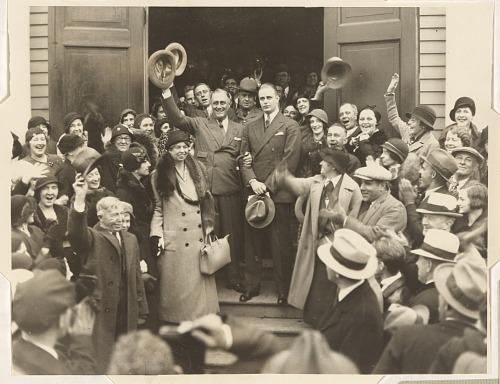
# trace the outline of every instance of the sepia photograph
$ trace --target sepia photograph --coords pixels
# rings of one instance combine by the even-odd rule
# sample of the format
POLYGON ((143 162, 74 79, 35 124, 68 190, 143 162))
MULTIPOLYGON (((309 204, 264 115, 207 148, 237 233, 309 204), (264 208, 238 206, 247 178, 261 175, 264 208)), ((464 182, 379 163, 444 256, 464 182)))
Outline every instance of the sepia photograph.
POLYGON ((395 6, 376 7, 56 6, 26 6, 29 41, 25 56, 27 96, 14 125, 7 125, 10 179, 11 259, 10 266, 12 375, 197 375, 208 374, 485 375, 492 372, 488 270, 496 259, 490 252, 497 240, 488 235, 489 170, 488 129, 499 125, 499 115, 493 111, 492 52, 460 41, 463 23, 471 23, 463 32, 483 37, 493 24, 493 6, 395 6))

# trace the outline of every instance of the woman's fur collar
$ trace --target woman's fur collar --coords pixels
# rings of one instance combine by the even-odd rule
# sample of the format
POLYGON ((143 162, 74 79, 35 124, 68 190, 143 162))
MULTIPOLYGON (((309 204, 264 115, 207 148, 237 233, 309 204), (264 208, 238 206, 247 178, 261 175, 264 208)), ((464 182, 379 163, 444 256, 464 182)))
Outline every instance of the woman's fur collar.
MULTIPOLYGON (((167 152, 160 158, 155 175, 155 182, 157 190, 161 198, 168 198, 173 195, 174 191, 176 190, 177 180, 175 172, 175 165, 173 160, 169 153, 167 152)), ((188 155, 185 160, 186 166, 194 183, 199 202, 203 199, 208 192, 207 175, 206 169, 203 164, 196 160, 190 155, 188 155)))

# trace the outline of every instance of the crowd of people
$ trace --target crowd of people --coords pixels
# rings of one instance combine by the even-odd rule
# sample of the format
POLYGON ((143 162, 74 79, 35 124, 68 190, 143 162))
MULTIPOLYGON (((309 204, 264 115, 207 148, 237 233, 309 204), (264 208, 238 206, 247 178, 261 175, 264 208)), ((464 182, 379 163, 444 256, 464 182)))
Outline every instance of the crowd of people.
POLYGON ((13 370, 26 374, 159 374, 202 373, 205 348, 227 349, 244 360, 259 361, 253 372, 282 373, 361 373, 365 374, 486 373, 488 161, 488 128, 479 129, 473 122, 476 110, 474 99, 459 97, 449 115, 454 123, 440 132, 435 130, 436 114, 430 106, 418 105, 402 119, 395 99, 400 76, 393 74, 385 94, 388 122, 376 106, 359 106, 343 100, 335 120, 325 112, 323 95, 328 89, 315 72, 308 74, 305 86, 295 89, 285 65, 276 68, 274 83, 260 83, 260 74, 240 79, 225 75, 217 90, 202 82, 177 90, 173 84, 153 103, 150 114, 125 108, 115 122, 105 122, 94 104, 84 116, 72 111, 64 117, 64 133, 57 139, 49 122, 38 115, 29 120, 23 145, 12 133, 11 225, 13 274, 17 280, 12 304, 13 370), (271 258, 277 305, 299 308, 308 327, 287 349, 273 334, 248 325, 240 319, 220 313, 218 293, 222 287, 239 292, 242 304, 260 296, 265 258, 271 258), (213 236, 229 238, 231 262, 213 275, 200 270, 201 248, 213 236))

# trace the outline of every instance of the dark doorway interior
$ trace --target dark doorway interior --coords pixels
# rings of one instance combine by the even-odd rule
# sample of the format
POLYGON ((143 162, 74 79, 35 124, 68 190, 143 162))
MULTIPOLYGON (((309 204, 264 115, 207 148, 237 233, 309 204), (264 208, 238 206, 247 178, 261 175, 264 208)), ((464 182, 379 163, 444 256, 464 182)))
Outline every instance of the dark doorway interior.
MULTIPOLYGON (((183 86, 201 81, 209 82, 212 87, 220 87, 220 81, 226 70, 232 70, 237 77, 237 81, 251 73, 256 64, 256 59, 260 59, 264 64, 263 81, 272 81, 274 70, 277 64, 284 63, 288 66, 294 85, 299 86, 304 83, 307 72, 320 71, 323 63, 323 8, 228 8, 222 7, 200 8, 168 8, 150 7, 148 23, 149 49, 148 56, 172 42, 179 42, 185 47, 188 57, 188 70, 174 82, 180 95, 183 86)), ((158 89, 150 84, 149 93, 150 105, 160 93, 158 89)))

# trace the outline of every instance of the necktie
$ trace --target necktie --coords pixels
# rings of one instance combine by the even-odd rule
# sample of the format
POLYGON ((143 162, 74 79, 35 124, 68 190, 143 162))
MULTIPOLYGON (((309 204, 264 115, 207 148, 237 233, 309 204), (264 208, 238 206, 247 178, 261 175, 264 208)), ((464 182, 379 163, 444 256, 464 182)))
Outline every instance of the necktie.
POLYGON ((225 132, 224 127, 222 123, 222 121, 217 120, 219 126, 224 133, 224 130, 225 132))
POLYGON ((267 129, 269 127, 270 123, 270 119, 269 115, 266 114, 265 117, 265 129, 267 129))
POLYGON ((323 208, 324 208, 328 207, 332 192, 334 190, 334 186, 331 180, 329 180, 325 186, 324 186, 322 194, 322 200, 323 208))

